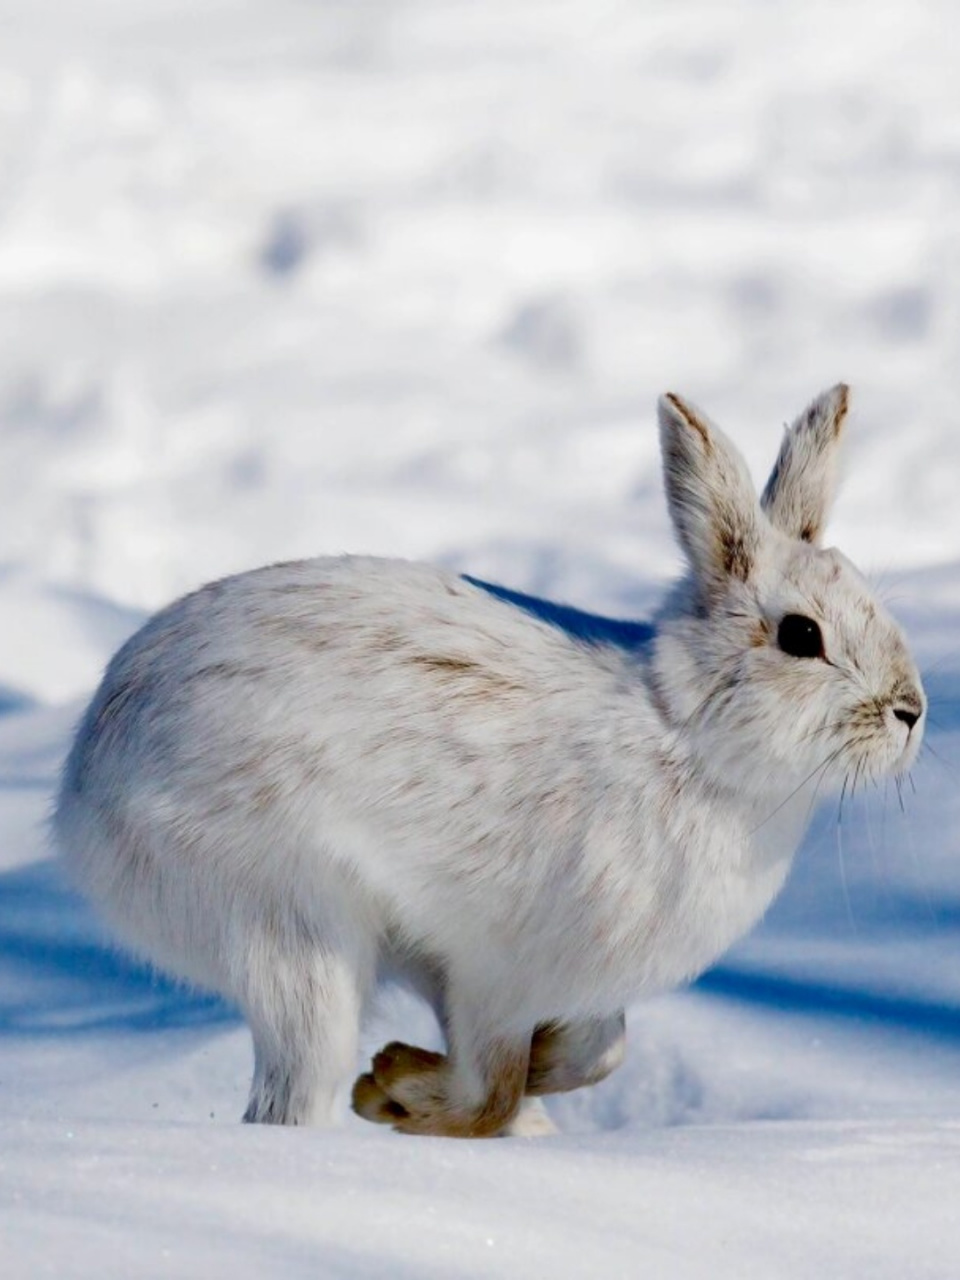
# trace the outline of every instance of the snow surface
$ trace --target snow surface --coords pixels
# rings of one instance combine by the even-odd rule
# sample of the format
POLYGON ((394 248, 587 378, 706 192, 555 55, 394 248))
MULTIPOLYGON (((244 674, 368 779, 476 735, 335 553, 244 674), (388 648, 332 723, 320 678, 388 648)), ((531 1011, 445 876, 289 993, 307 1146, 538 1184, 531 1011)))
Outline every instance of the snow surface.
MULTIPOLYGON (((955 6, 947 0, 828 4, 754 0, 268 0, 0 0, 0 1276, 586 1277, 950 1279, 960 1274, 960 441, 954 417, 960 383, 960 109, 955 6), (583 607, 642 617, 677 564, 659 488, 652 401, 670 386, 704 404, 740 440, 759 479, 777 448, 780 424, 818 390, 843 377, 855 387, 848 476, 832 532, 904 618, 928 677, 930 744, 900 802, 894 787, 819 814, 785 894, 760 928, 692 989, 630 1011, 628 1063, 599 1088, 550 1102, 563 1135, 534 1142, 409 1140, 348 1119, 337 1133, 239 1127, 251 1065, 248 1035, 231 1008, 158 982, 117 954, 50 862, 43 824, 69 730, 109 654, 149 609, 210 577, 278 558, 345 550, 421 556, 583 607)), ((435 1035, 422 1008, 388 997, 364 1047, 435 1035)))

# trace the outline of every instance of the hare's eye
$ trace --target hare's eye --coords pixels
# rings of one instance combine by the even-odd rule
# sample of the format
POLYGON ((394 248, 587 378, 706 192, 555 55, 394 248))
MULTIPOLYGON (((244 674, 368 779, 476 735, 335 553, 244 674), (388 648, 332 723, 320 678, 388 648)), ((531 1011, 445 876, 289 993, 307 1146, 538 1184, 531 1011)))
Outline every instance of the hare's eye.
POLYGON ((802 615, 794 614, 786 614, 780 622, 777 635, 778 645, 786 653, 797 658, 824 658, 824 648, 821 630, 816 621, 802 615))

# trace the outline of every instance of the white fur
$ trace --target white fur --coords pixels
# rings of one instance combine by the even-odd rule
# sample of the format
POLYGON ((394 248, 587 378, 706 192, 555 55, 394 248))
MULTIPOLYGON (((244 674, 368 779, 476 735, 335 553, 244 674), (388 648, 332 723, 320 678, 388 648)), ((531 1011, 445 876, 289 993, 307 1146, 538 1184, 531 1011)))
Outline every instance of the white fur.
POLYGON ((908 764, 922 734, 892 714, 898 704, 923 712, 922 688, 900 632, 842 556, 798 537, 820 483, 824 517, 842 419, 836 388, 797 421, 803 438, 785 446, 761 509, 737 450, 693 406, 670 396, 659 407, 670 510, 692 569, 663 606, 651 644, 632 647, 578 635, 455 575, 423 565, 372 559, 325 559, 268 567, 206 586, 157 615, 115 656, 82 722, 65 769, 55 820, 56 836, 72 874, 129 946, 168 971, 239 1001, 254 1032, 256 1069, 247 1119, 290 1122, 326 1121, 337 1089, 354 1071, 360 1015, 379 974, 398 973, 434 1004, 447 1035, 458 1096, 479 1105, 486 1088, 481 1065, 491 1043, 525 1044, 546 1023, 600 1029, 570 1036, 569 1086, 602 1076, 620 1057, 624 1003, 694 977, 755 922, 780 888, 816 797, 857 771, 873 776, 908 764), (789 657, 776 646, 777 623, 788 612, 819 620, 829 661, 789 657))

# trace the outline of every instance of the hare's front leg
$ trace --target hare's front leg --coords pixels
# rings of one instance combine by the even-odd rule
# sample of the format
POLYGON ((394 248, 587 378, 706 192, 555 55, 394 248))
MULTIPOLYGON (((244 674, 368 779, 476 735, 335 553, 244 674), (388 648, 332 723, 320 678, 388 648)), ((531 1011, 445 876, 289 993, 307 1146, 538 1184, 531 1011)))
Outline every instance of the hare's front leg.
POLYGON ((625 1017, 621 1012, 611 1017, 564 1023, 551 1022, 538 1026, 532 1040, 528 1073, 525 1089, 528 1095, 540 1095, 570 1091, 599 1082, 621 1065, 625 1054, 625 1017))
POLYGON ((357 926, 352 934, 339 923, 315 921, 309 930, 291 919, 272 919, 267 927, 249 924, 241 931, 245 941, 238 995, 250 1026, 254 1042, 255 1069, 245 1121, 250 1123, 327 1125, 332 1122, 337 1092, 348 1079, 356 1061, 361 1011, 374 977, 374 945, 357 926))
POLYGON ((522 1103, 527 1079, 531 1037, 487 1031, 471 1021, 465 1010, 458 1010, 447 1025, 450 1053, 444 1056, 394 1041, 374 1056, 371 1072, 358 1078, 353 1089, 353 1108, 359 1115, 376 1123, 391 1123, 399 1132, 452 1137, 491 1137, 501 1132, 514 1118, 522 1103))

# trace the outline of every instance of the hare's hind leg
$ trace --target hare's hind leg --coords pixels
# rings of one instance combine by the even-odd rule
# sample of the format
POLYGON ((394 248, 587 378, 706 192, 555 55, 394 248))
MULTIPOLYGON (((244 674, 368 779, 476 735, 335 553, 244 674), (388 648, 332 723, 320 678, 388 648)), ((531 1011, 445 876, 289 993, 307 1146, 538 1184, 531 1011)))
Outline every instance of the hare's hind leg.
POLYGON ((625 1032, 624 1017, 622 1013, 609 1018, 562 1023, 554 1022, 539 1025, 533 1035, 524 1103, 506 1132, 515 1137, 541 1137, 557 1132, 541 1100, 543 1095, 574 1090, 599 1082, 622 1063, 625 1051, 625 1032))
POLYGON ((503 1033, 494 1029, 495 1019, 471 1017, 471 1006, 451 1001, 451 1011, 447 1022, 448 1056, 393 1042, 373 1057, 372 1071, 356 1080, 353 1093, 353 1109, 364 1118, 380 1123, 389 1123, 403 1133, 456 1137, 492 1137, 507 1128, 522 1104, 528 1069, 530 1034, 503 1033))
POLYGON ((374 945, 355 937, 348 946, 340 939, 321 940, 304 930, 284 929, 280 934, 260 935, 250 944, 241 1000, 254 1041, 255 1069, 244 1122, 294 1125, 331 1123, 337 1094, 355 1070, 361 1013, 374 979, 374 945))
POLYGON ((625 1053, 625 1020, 622 1012, 608 1018, 583 1020, 569 1023, 547 1023, 537 1027, 532 1040, 526 1093, 533 1096, 569 1091, 597 1083, 622 1064, 625 1053))

